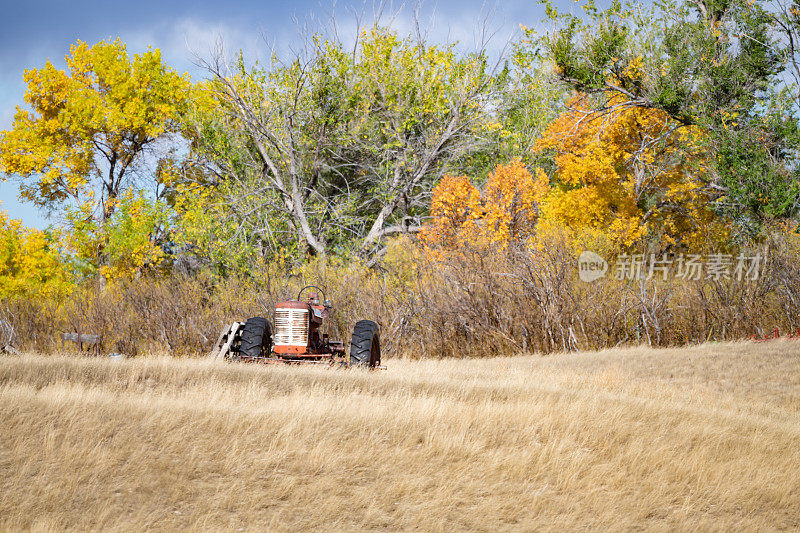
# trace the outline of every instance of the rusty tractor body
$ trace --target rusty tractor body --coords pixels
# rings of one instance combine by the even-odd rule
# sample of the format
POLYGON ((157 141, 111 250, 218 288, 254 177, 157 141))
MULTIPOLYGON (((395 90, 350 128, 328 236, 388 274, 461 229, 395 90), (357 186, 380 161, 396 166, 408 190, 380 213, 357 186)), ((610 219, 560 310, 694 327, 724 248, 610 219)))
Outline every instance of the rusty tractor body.
POLYGON ((299 364, 306 363, 351 366, 363 366, 375 368, 380 366, 380 339, 377 323, 367 320, 361 320, 354 325, 348 359, 344 342, 330 340, 325 327, 332 311, 332 304, 324 298, 324 292, 318 287, 310 285, 300 290, 296 299, 279 302, 275 307, 274 318, 275 329, 265 317, 252 317, 243 322, 234 322, 220 335, 214 352, 216 357, 232 361, 299 364), (309 289, 317 289, 322 295, 322 300, 310 292, 305 300, 301 296, 309 289))

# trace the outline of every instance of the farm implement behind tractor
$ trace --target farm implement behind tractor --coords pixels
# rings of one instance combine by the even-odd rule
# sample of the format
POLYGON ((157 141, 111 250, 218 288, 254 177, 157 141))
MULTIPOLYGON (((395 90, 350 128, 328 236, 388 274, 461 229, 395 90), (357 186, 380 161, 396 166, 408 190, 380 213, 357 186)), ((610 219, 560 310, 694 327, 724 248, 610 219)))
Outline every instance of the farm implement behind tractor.
POLYGON ((310 284, 299 291, 296 299, 279 302, 276 306, 274 316, 275 329, 266 317, 252 317, 242 322, 233 322, 219 337, 213 354, 216 359, 251 362, 299 364, 304 363, 380 368, 381 357, 379 327, 375 322, 368 320, 357 321, 354 326, 350 344, 349 358, 343 341, 332 341, 324 330, 333 305, 325 299, 323 290, 310 284), (300 299, 307 289, 317 289, 322 296, 321 303, 316 294, 310 292, 305 300, 300 299))

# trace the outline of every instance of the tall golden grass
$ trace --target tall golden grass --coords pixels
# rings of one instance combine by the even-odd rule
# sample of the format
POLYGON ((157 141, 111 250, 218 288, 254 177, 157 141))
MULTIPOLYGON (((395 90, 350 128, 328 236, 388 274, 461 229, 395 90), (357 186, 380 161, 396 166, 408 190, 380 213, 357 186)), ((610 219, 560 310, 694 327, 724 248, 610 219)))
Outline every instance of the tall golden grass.
POLYGON ((800 528, 800 343, 793 340, 764 343, 713 344, 681 349, 624 349, 599 352, 466 360, 390 360, 388 370, 376 372, 216 363, 208 361, 146 358, 121 360, 29 355, 0 358, 0 529, 138 530, 143 529, 317 530, 398 529, 450 530, 703 529, 711 530, 800 528))

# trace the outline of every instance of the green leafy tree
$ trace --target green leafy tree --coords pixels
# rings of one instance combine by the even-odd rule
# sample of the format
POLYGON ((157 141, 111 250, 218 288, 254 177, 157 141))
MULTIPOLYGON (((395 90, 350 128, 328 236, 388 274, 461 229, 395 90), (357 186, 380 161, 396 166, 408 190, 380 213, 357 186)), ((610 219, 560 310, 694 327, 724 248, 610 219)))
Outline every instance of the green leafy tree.
POLYGON ((711 165, 699 178, 705 180, 708 197, 718 212, 733 219, 739 238, 753 238, 768 218, 796 216, 799 205, 796 185, 797 129, 793 110, 779 94, 786 53, 775 33, 774 16, 760 2, 741 0, 689 0, 680 6, 668 3, 654 9, 614 2, 608 10, 598 11, 591 2, 585 6, 585 17, 559 14, 554 6, 548 5, 549 14, 559 26, 537 42, 553 64, 556 77, 567 86, 595 97, 595 113, 612 115, 633 107, 663 110, 674 123, 653 145, 674 134, 674 130, 692 125, 701 129, 711 165))
POLYGON ((773 19, 773 23, 777 31, 778 38, 785 47, 786 68, 792 79, 792 85, 786 89, 796 103, 800 105, 800 0, 775 0, 770 4, 772 8, 769 12, 773 19))
POLYGON ((85 274, 91 275, 97 272, 107 280, 134 277, 147 272, 155 272, 165 264, 167 239, 170 228, 170 211, 164 200, 152 200, 140 190, 126 189, 117 200, 115 212, 101 224, 79 209, 68 211, 67 216, 71 229, 65 240, 71 251, 75 253, 85 274))
POLYGON ((388 29, 377 27, 359 34, 355 48, 347 49, 341 41, 317 36, 310 39, 306 52, 285 63, 274 58, 267 68, 260 65, 248 68, 241 60, 230 66, 217 57, 208 64, 212 79, 208 85, 212 98, 207 112, 198 113, 194 145, 213 173, 236 186, 228 189, 236 197, 229 197, 230 215, 262 237, 266 248, 274 248, 274 242, 293 242, 312 253, 347 252, 375 253, 386 236, 420 229, 419 218, 426 213, 432 186, 471 152, 485 144, 489 105, 496 96, 497 85, 483 53, 458 54, 453 46, 436 46, 414 38, 402 38, 388 29))

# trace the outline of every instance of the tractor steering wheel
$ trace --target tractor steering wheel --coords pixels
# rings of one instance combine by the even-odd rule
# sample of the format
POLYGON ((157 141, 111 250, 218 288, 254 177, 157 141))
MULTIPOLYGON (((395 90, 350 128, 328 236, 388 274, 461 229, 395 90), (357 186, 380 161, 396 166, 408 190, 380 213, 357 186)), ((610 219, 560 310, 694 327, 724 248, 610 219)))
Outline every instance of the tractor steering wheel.
POLYGON ((323 290, 319 287, 315 285, 307 285, 300 290, 297 296, 296 300, 300 301, 302 293, 307 289, 312 288, 319 290, 322 295, 322 300, 323 304, 327 301, 325 297, 325 294, 323 290))

